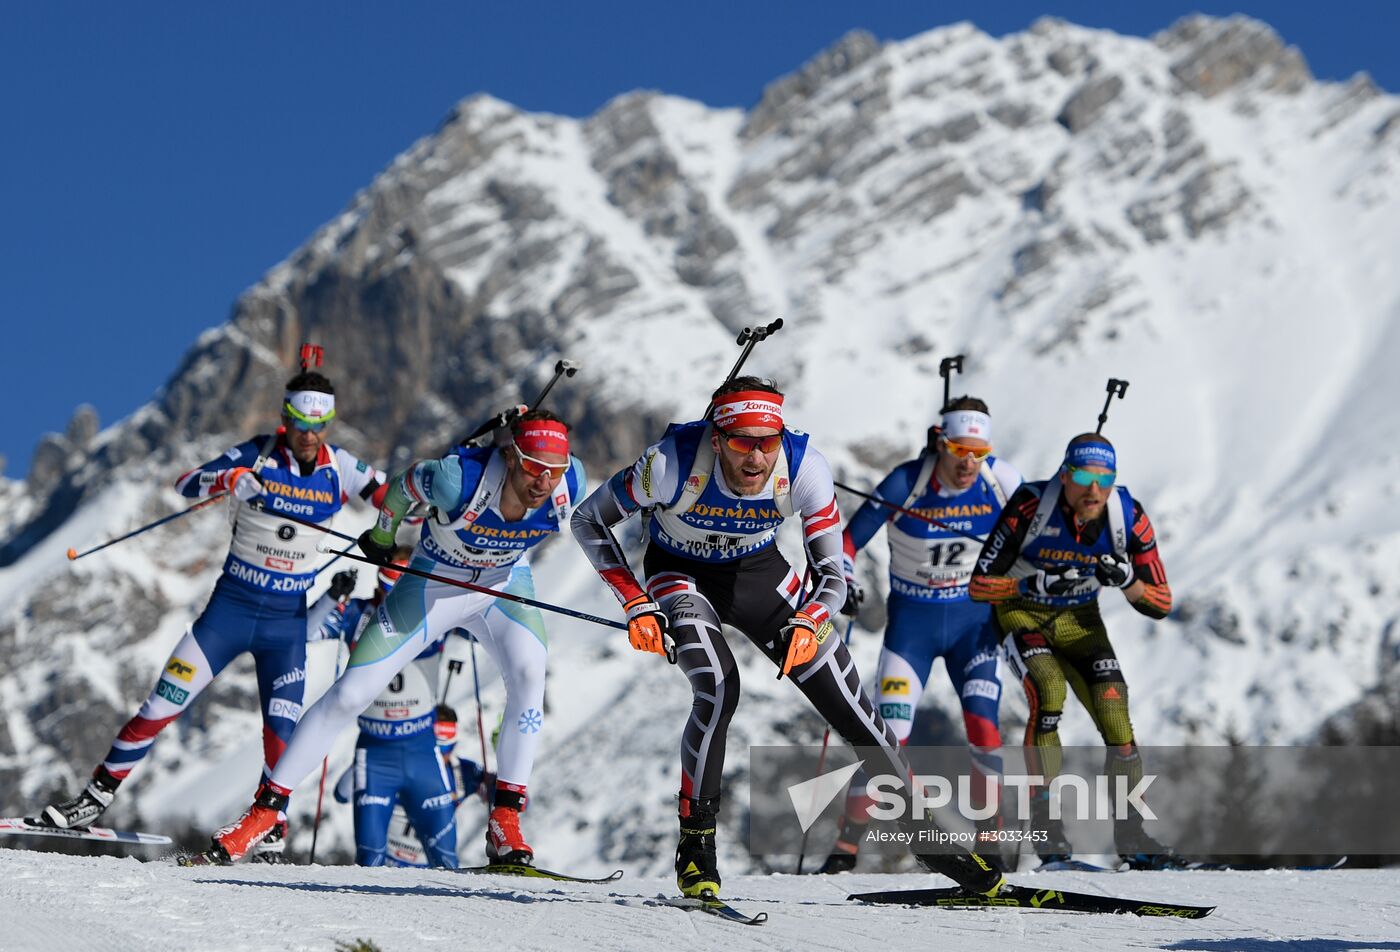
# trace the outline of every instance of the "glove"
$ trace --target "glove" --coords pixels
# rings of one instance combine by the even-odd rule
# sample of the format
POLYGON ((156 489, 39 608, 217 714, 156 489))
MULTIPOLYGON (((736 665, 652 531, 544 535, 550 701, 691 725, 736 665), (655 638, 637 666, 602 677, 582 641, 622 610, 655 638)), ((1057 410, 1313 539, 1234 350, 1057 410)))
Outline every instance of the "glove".
POLYGON ((1109 587, 1125 588, 1133 584, 1136 579, 1134 570, 1130 561, 1125 558, 1121 558, 1115 553, 1105 553, 1100 555, 1094 573, 1095 577, 1102 586, 1109 587))
POLYGON ((841 614, 851 617, 856 617, 865 599, 865 592, 854 577, 846 576, 847 590, 846 599, 841 609, 841 614))
POLYGON ((668 621, 658 604, 644 594, 635 597, 623 606, 627 613, 628 635, 630 644, 634 649, 662 654, 666 653, 665 641, 668 630, 668 621))
POLYGON ((1071 566, 1060 566, 1055 568, 1038 570, 1035 574, 1020 579, 1018 586, 1023 596, 1056 597, 1068 594, 1078 587, 1083 579, 1078 568, 1071 566))
POLYGON ((819 622, 804 609, 799 611, 788 620, 788 624, 781 630, 780 638, 788 645, 780 677, 789 674, 792 669, 808 662, 814 658, 821 643, 832 630, 831 621, 819 622))
POLYGON ((386 544, 377 540, 378 531, 375 527, 362 532, 357 541, 359 546, 366 557, 377 564, 382 565, 390 565, 394 549, 394 544, 392 539, 386 544))
POLYGON ((215 491, 230 491, 240 501, 247 502, 263 494, 264 490, 259 480, 253 470, 247 467, 235 467, 222 471, 214 484, 215 491))
POLYGON ((357 580, 357 570, 352 568, 336 573, 332 578, 327 594, 335 601, 342 601, 349 597, 355 588, 357 580))

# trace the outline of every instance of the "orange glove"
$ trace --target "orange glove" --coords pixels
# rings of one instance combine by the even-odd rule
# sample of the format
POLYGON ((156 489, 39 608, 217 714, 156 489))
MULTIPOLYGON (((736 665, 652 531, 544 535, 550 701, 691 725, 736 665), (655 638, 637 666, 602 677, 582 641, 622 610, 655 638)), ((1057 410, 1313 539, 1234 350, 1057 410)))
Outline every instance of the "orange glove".
POLYGON ((814 658, 820 645, 825 641, 833 627, 829 620, 820 622, 804 609, 799 611, 788 620, 788 624, 782 629, 781 636, 787 642, 787 650, 780 677, 789 674, 793 668, 805 664, 814 658))
POLYGON ((624 605, 627 615, 629 642, 634 649, 662 654, 667 653, 665 645, 668 627, 668 620, 657 603, 653 601, 646 595, 642 594, 635 597, 624 605))

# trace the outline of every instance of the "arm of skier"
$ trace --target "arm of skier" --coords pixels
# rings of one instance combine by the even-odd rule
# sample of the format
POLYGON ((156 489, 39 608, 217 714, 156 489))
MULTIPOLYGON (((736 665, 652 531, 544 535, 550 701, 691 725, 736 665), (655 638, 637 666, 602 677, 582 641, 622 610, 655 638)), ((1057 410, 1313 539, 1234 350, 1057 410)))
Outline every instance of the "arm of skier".
POLYGON ((436 460, 419 460, 400 473, 389 479, 380 497, 378 516, 374 526, 362 533, 359 539, 361 549, 371 558, 387 563, 393 549, 398 526, 415 505, 435 506, 441 509, 451 509, 459 502, 464 481, 463 461, 455 455, 436 460))
MULTIPOLYGON (((248 481, 244 493, 256 495, 261 491, 253 492, 253 487, 259 484, 253 467, 260 453, 260 447, 267 437, 258 437, 233 447, 220 456, 182 474, 175 482, 175 489, 187 498, 202 498, 232 490, 239 482, 248 481)), ((240 499, 245 494, 239 493, 240 499)))
POLYGON ((1018 557, 1026 534, 1039 502, 1039 496, 1023 485, 1011 496, 984 544, 975 566, 969 586, 969 595, 974 601, 995 602, 1004 601, 1022 595, 1020 581, 1009 574, 1018 557))
POLYGON ((571 531, 591 564, 621 603, 628 616, 629 642, 637 649, 672 655, 665 615, 637 580, 613 531, 613 527, 623 522, 642 508, 668 501, 674 493, 677 478, 674 448, 672 441, 664 440, 646 451, 633 466, 620 471, 584 500, 571 517, 571 531))
POLYGON ((1101 567, 1100 583, 1119 586, 1135 610, 1148 617, 1158 619, 1167 617, 1172 608, 1172 595, 1157 545, 1153 526, 1141 504, 1134 500, 1133 525, 1128 544, 1128 553, 1131 570, 1126 576, 1126 583, 1116 571, 1107 580, 1102 575, 1111 571, 1101 567))

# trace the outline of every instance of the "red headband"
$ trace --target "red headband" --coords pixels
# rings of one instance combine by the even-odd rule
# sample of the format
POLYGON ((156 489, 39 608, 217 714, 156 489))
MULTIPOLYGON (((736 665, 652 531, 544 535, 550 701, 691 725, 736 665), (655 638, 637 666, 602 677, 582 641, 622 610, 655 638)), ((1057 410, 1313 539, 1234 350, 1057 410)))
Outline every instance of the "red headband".
POLYGON ((766 391, 742 391, 720 395, 712 403, 713 421, 721 429, 734 429, 748 427, 766 427, 783 428, 782 407, 783 399, 781 395, 766 391))
POLYGON ((562 422, 550 420, 531 420, 523 426, 514 441, 517 447, 525 454, 531 456, 542 454, 557 454, 567 457, 569 453, 567 429, 562 422))

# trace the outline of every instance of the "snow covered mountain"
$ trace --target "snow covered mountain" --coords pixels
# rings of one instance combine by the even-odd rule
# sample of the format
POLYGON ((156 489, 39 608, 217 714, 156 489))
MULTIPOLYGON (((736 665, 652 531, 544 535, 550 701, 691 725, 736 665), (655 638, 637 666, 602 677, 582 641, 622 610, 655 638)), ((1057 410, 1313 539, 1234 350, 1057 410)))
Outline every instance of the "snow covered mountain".
MULTIPOLYGON (((735 357, 734 332, 781 315, 788 327, 756 351, 750 365, 788 388, 791 421, 812 433, 845 480, 870 484, 917 449, 939 403, 938 358, 967 353, 966 389, 992 404, 999 451, 1032 479, 1050 475, 1069 436, 1092 427, 1110 375, 1132 381, 1105 430, 1119 446, 1123 478, 1156 521, 1179 609, 1154 625, 1108 596, 1104 603, 1132 691, 1137 735, 1146 742, 1297 741, 1396 679, 1400 650, 1400 450, 1400 277, 1390 263, 1400 238, 1400 101, 1359 76, 1344 84, 1315 82, 1302 57, 1257 20, 1191 17, 1148 40, 1046 20, 998 40, 962 23, 887 45, 856 32, 769 88, 747 113, 652 93, 627 94, 585 120, 527 113, 484 95, 461 102, 437 131, 406 150, 337 217, 239 299, 231 320, 204 333, 150 404, 105 431, 82 412, 64 436, 46 436, 28 481, 0 484, 0 781, 10 813, 79 781, 150 686, 167 651, 207 598, 227 544, 224 520, 208 511, 69 566, 63 551, 113 536, 183 505, 169 487, 176 474, 268 424, 300 340, 324 343, 343 409, 335 440, 390 467, 439 450, 489 411, 533 393, 557 356, 581 360, 585 370, 555 392, 596 482, 634 456, 671 416, 693 417, 735 357)), ((632 653, 614 633, 563 620, 551 624, 550 720, 527 832, 552 863, 596 854, 659 871, 669 862, 678 734, 690 699, 680 674, 632 653)), ((120 809, 212 827, 241 810, 256 775, 258 747, 251 666, 231 668, 189 720, 160 741, 120 809)), ((753 666, 730 740, 734 794, 744 797, 745 744, 820 738, 821 726, 790 689, 753 666)), ((616 609, 569 540, 552 543, 537 564, 541 597, 606 614, 616 609)), ((1094 741, 1089 719, 1072 705, 1062 728, 1068 741, 1094 741)), ((863 630, 853 638, 863 672, 873 674, 879 636, 863 630)), ((864 568, 874 585, 884 564, 878 539, 864 568)), ((344 843, 350 817, 334 811, 331 843, 344 843)), ((487 708, 500 710, 500 689, 484 670, 487 708)), ((952 693, 935 681, 931 699, 951 711, 952 693)), ((457 681, 453 698, 470 710, 470 681, 457 681)), ((330 659, 319 657, 312 690, 329 678, 330 659)), ((1013 686, 1003 716, 1013 724, 1020 704, 1013 686)))

